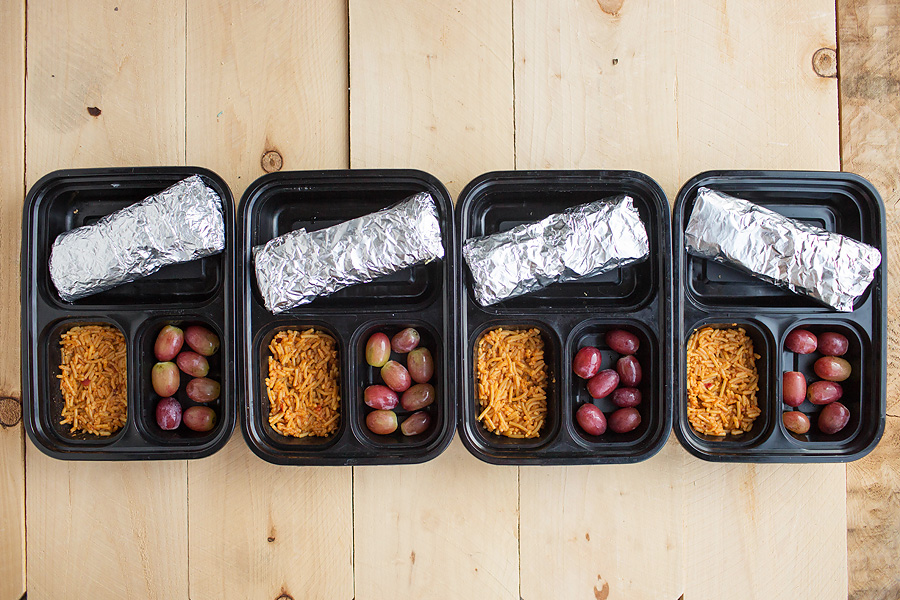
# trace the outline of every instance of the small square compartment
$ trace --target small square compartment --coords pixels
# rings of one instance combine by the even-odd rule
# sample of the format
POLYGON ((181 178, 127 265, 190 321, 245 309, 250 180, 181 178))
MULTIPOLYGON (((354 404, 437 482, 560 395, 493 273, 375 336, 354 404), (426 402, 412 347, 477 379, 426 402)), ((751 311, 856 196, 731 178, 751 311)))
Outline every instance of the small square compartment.
POLYGON ((692 445, 706 451, 739 454, 750 452, 765 441, 777 427, 773 415, 778 405, 776 384, 773 375, 775 343, 768 331, 762 324, 745 320, 722 322, 722 320, 709 319, 692 326, 690 332, 686 335, 683 348, 685 373, 681 374, 682 378, 686 378, 686 352, 687 344, 694 332, 704 327, 712 327, 718 329, 732 329, 743 328, 753 344, 754 353, 760 356, 756 361, 758 380, 757 404, 761 412, 755 420, 750 432, 734 435, 729 433, 722 437, 702 434, 694 430, 687 417, 687 388, 684 389, 684 396, 679 399, 678 408, 682 423, 682 431, 691 441, 692 445))
POLYGON ((586 323, 575 329, 569 339, 565 365, 568 369, 568 391, 563 404, 567 423, 571 428, 572 437, 592 451, 629 452, 648 443, 648 438, 666 438, 669 431, 663 429, 665 406, 664 397, 657 367, 659 363, 658 342, 653 334, 639 323, 630 321, 606 322, 595 321, 586 323), (601 370, 616 368, 616 362, 622 356, 610 349, 605 340, 605 334, 615 330, 624 330, 637 336, 640 344, 635 355, 641 366, 641 381, 637 388, 641 393, 641 402, 636 408, 641 415, 641 423, 634 431, 620 434, 613 432, 608 426, 605 433, 599 436, 590 435, 582 430, 575 417, 577 411, 583 404, 595 404, 607 418, 619 408, 612 400, 612 394, 600 399, 593 399, 587 390, 587 382, 572 371, 573 360, 579 350, 586 347, 596 347, 602 354, 601 370))
POLYGON ((74 448, 102 448, 113 444, 125 435, 134 419, 133 395, 129 374, 133 366, 128 352, 129 336, 119 323, 112 319, 98 316, 62 320, 48 325, 41 337, 40 345, 44 348, 43 363, 40 368, 40 385, 37 408, 37 417, 44 437, 54 438, 52 443, 74 448), (90 325, 110 326, 116 329, 124 336, 126 347, 126 422, 118 431, 108 437, 84 433, 72 434, 70 424, 60 424, 61 415, 64 404, 59 378, 62 355, 60 343, 62 334, 75 327, 90 325))
POLYGON ((346 345, 340 335, 326 323, 309 320, 301 322, 297 321, 287 322, 283 320, 259 334, 254 344, 254 354, 258 368, 253 385, 257 390, 260 406, 255 415, 255 429, 263 434, 271 447, 284 451, 289 451, 301 448, 305 451, 321 452, 333 446, 343 434, 351 417, 349 395, 350 367, 346 345), (269 423, 270 406, 265 381, 268 375, 269 344, 278 332, 288 330, 304 331, 311 328, 327 334, 335 339, 338 353, 340 396, 340 417, 338 429, 330 435, 325 437, 308 436, 303 438, 282 435, 273 429, 269 423))
POLYGON ((471 338, 468 344, 468 353, 472 358, 472 374, 467 377, 468 385, 465 404, 462 413, 470 439, 475 445, 492 453, 514 455, 535 450, 547 446, 558 437, 561 425, 562 396, 562 383, 560 373, 560 362, 562 355, 561 343, 555 331, 546 322, 527 320, 495 322, 486 323, 471 338), (477 397, 477 351, 480 340, 486 333, 499 328, 514 330, 538 329, 544 344, 544 361, 548 368, 547 415, 539 436, 534 438, 511 438, 490 432, 477 420, 477 416, 482 410, 477 397))
MULTIPOLYGON (((155 319, 145 324, 139 336, 137 363, 139 387, 136 400, 137 412, 136 424, 143 437, 158 445, 188 447, 202 445, 221 435, 221 431, 229 421, 234 399, 226 397, 231 375, 223 365, 224 353, 222 342, 225 338, 221 325, 195 315, 184 315, 175 317, 155 319), (207 377, 219 383, 221 391, 218 399, 207 403, 194 402, 187 397, 186 386, 192 377, 179 370, 180 384, 175 396, 182 407, 182 413, 192 406, 207 406, 216 412, 216 425, 208 432, 197 432, 186 427, 183 422, 176 430, 163 430, 156 424, 156 405, 161 399, 152 386, 152 369, 157 361, 154 352, 155 341, 165 325, 173 325, 183 330, 192 325, 202 326, 216 334, 220 341, 220 349, 214 355, 206 357, 210 367, 207 377)), ((181 351, 192 351, 185 341, 181 351)))
POLYGON ((786 330, 780 344, 782 369, 778 379, 778 400, 782 399, 782 373, 789 371, 798 371, 804 375, 808 385, 821 379, 814 373, 814 363, 824 355, 818 351, 805 355, 793 353, 784 346, 784 341, 789 333, 795 329, 805 329, 818 336, 825 332, 838 333, 847 337, 849 344, 847 353, 841 357, 851 364, 851 373, 848 379, 839 383, 844 392, 839 402, 847 407, 850 413, 850 420, 844 428, 835 434, 825 434, 818 429, 817 422, 818 414, 825 406, 813 404, 807 399, 798 407, 794 408, 780 402, 782 412, 797 410, 807 415, 812 423, 809 432, 803 435, 794 434, 781 425, 784 435, 789 439, 804 447, 830 446, 837 447, 846 446, 859 436, 870 440, 878 430, 870 425, 878 422, 877 403, 862 401, 871 397, 873 370, 864 358, 872 354, 871 341, 851 323, 836 321, 829 323, 802 320, 786 330))
MULTIPOLYGON (((352 344, 354 351, 350 361, 355 365, 353 387, 348 400, 353 406, 355 434, 357 438, 377 449, 401 449, 427 446, 435 441, 443 429, 443 424, 446 417, 444 409, 446 391, 441 384, 444 379, 443 367, 444 361, 444 345, 439 334, 430 324, 415 320, 391 320, 383 322, 370 322, 359 328, 352 344), (366 424, 366 418, 373 409, 366 405, 363 398, 364 390, 370 385, 385 385, 380 375, 380 369, 367 364, 365 353, 369 337, 378 332, 386 334, 390 340, 394 335, 407 327, 415 328, 420 335, 419 347, 427 348, 431 352, 434 363, 434 373, 429 383, 435 387, 435 401, 423 410, 429 414, 431 421, 425 432, 408 437, 401 433, 399 425, 415 411, 404 410, 399 404, 394 410, 398 418, 398 428, 393 434, 381 435, 371 433, 366 424)), ((406 355, 391 351, 391 358, 406 366, 406 355)))

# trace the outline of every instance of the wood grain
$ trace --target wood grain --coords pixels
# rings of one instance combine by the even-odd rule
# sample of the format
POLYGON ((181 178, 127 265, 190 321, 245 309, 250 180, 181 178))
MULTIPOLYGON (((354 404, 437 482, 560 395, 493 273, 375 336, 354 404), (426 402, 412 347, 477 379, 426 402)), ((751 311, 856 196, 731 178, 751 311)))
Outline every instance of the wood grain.
MULTIPOLYGON (((184 2, 176 0, 148 3, 130 2, 62 3, 37 0, 28 3, 28 24, 26 105, 28 114, 26 172, 29 185, 51 169, 114 165, 181 164, 184 159, 184 2), (99 109, 96 117, 87 108, 99 109)), ((184 462, 112 463, 65 462, 48 458, 29 443, 27 450, 27 536, 27 587, 30 598, 183 598, 188 596, 186 468, 184 462)))
POLYGON ((776 598, 841 599, 847 596, 845 496, 843 466, 711 464, 687 458, 683 473, 685 483, 684 521, 685 541, 685 598, 776 598))
MULTIPOLYGON (((187 161, 209 167, 225 178, 237 199, 249 183, 264 173, 260 159, 265 152, 279 152, 284 169, 346 168, 348 164, 348 34, 346 0, 320 0, 285 4, 281 2, 223 3, 204 0, 188 4, 187 123, 187 161)), ((349 598, 353 596, 351 468, 308 469, 273 466, 255 457, 237 433, 224 450, 209 458, 189 463, 190 598, 275 598, 284 593, 297 598, 349 598)))
POLYGON ((188 4, 188 74, 187 83, 188 125, 188 160, 205 166, 224 176, 238 201, 245 187, 265 173, 260 163, 265 152, 276 151, 282 159, 282 170, 347 168, 349 151, 348 46, 347 0, 319 0, 293 3, 273 2, 235 3, 201 0, 188 4))
MULTIPOLYGON (((679 178, 684 181, 703 170, 716 168, 839 169, 837 81, 814 74, 811 57, 818 48, 835 46, 835 5, 827 0, 808 0, 801 2, 726 3, 718 0, 676 2, 678 143, 679 178)), ((847 596, 845 473, 844 465, 726 465, 702 463, 685 456, 685 598, 842 598, 847 596), (804 569, 784 568, 803 563, 804 569), (807 559, 813 552, 817 559, 812 563, 807 559)))
POLYGON ((723 0, 676 0, 678 141, 679 180, 683 182, 703 170, 719 168, 761 169, 766 168, 839 170, 840 164, 836 79, 817 76, 812 67, 812 56, 818 48, 835 48, 835 4, 825 0, 806 0, 788 3, 771 0, 755 3, 727 2, 723 0))
POLYGON ((441 597, 441 589, 456 598, 519 598, 518 524, 516 468, 498 467, 478 462, 456 439, 441 456, 423 465, 394 467, 354 467, 354 489, 356 598, 360 600, 441 597))
POLYGON ((900 436, 900 308, 896 301, 900 288, 900 187, 900 132, 897 127, 900 117, 900 37, 900 1, 849 0, 838 3, 842 156, 842 168, 868 178, 880 192, 885 203, 888 235, 888 326, 887 387, 888 415, 885 435, 877 448, 868 457, 847 466, 848 559, 850 572, 850 597, 854 599, 876 599, 900 597, 900 436))
POLYGON ((29 598, 41 599, 48 598, 143 598, 163 600, 188 597, 186 476, 184 462, 70 463, 46 457, 30 444, 27 453, 27 484, 29 490, 41 490, 27 495, 27 589, 29 598))
POLYGON ((666 598, 675 600, 683 593, 683 528, 683 488, 681 480, 682 452, 674 440, 658 455, 642 464, 598 467, 521 467, 520 472, 521 534, 521 596, 525 599, 596 597, 647 599, 666 598))
POLYGON ((900 597, 900 567, 897 560, 900 555, 900 417, 888 416, 885 433, 880 443, 870 455, 859 461, 849 464, 847 470, 847 540, 849 575, 849 598, 856 600, 870 599, 884 600, 900 597))
POLYGON ((441 2, 433 0, 411 3, 350 0, 351 94, 351 167, 356 168, 418 168, 433 174, 446 185, 454 199, 469 180, 484 172, 513 168, 512 28, 510 0, 441 2))
POLYGON ((349 599, 353 597, 353 537, 351 507, 351 468, 303 468, 276 466, 263 462, 250 452, 240 435, 236 435, 223 450, 213 456, 189 463, 189 523, 190 599, 215 599, 276 598, 283 594, 306 599, 349 599))
MULTIPOLYGON (((513 168, 512 28, 510 3, 480 1, 396 3, 350 0, 351 165, 356 168, 420 168, 438 176, 454 197, 468 181, 484 171, 513 168)), ((445 590, 460 598, 518 598, 517 509, 517 469, 508 467, 494 467, 479 463, 456 439, 442 456, 424 465, 395 467, 358 467, 354 469, 356 599, 433 597, 445 590)))
POLYGON ((0 397, 14 398, 18 404, 7 404, 14 409, 10 419, 0 419, 0 598, 20 598, 25 589, 25 502, 24 431, 21 422, 21 391, 19 353, 19 250, 21 230, 20 223, 24 193, 25 57, 25 2, 0 2, 0 132, 0 215, 0 297, 4 298, 0 311, 0 346, 7 349, 0 359, 0 397), (2 425, 18 420, 18 424, 9 427, 2 425))
POLYGON ((672 198, 678 187, 676 150, 675 59, 674 3, 649 1, 564 3, 520 0, 514 1, 516 158, 519 169, 626 169, 643 171, 658 181, 672 198))
POLYGON ((52 169, 65 168, 182 164, 184 157, 185 84, 184 79, 185 45, 184 0, 176 0, 148 3, 107 0, 89 3, 37 0, 28 4, 28 31, 27 130, 28 166, 26 176, 29 187, 41 176, 52 169))
MULTIPOLYGON (((552 3, 518 0, 514 3, 516 152, 518 169, 562 168, 567 169, 601 168, 642 170, 657 179, 671 197, 677 191, 674 4, 670 2, 552 3)), ((659 455, 640 465, 563 468, 520 468, 521 596, 526 599, 577 597, 677 598, 682 591, 682 451, 673 439, 659 455)))
MULTIPOLYGON (((817 48, 835 46, 835 5, 819 0, 754 4, 707 0, 641 1, 604 0, 566 5, 533 1, 388 3, 352 0, 347 39, 347 2, 284 3, 120 2, 79 3, 32 0, 28 3, 27 183, 58 167, 194 163, 218 170, 238 195, 261 172, 263 152, 279 151, 285 169, 347 166, 362 167, 418 167, 436 174, 455 194, 478 172, 506 168, 638 168, 657 178, 671 197, 682 182, 705 168, 838 168, 842 141, 843 168, 867 176, 883 194, 888 213, 890 298, 897 295, 900 123, 897 0, 840 0, 839 7, 841 131, 838 139, 837 80, 815 76, 810 59, 817 48), (347 46, 351 46, 352 90, 347 92, 347 46)), ((889 416, 884 440, 868 458, 848 466, 845 517, 843 466, 716 465, 695 461, 671 441, 658 457, 640 465, 617 468, 521 469, 489 468, 468 455, 457 440, 435 462, 410 467, 341 469, 279 469, 256 459, 237 436, 216 456, 193 463, 89 464, 52 461, 27 443, 29 597, 172 598, 301 596, 350 598, 423 597, 442 589, 470 597, 601 597, 605 590, 639 598, 673 580, 685 597, 834 598, 848 593, 844 549, 849 548, 851 598, 893 598, 900 595, 900 419, 889 416), (623 529, 649 513, 657 524, 679 519, 683 494, 684 525, 664 525, 640 540, 623 529), (618 548, 638 548, 641 554, 624 562, 618 548), (356 589, 352 577, 352 540, 356 537, 356 589), (686 482, 666 493, 667 477, 686 482), (802 578, 783 565, 803 563, 802 578), (521 568, 517 551, 517 528, 522 530, 521 568), (609 507, 616 520, 596 517, 609 507)), ((6 347, 18 347, 18 237, 23 178, 24 3, 0 3, 0 257, 0 284, 11 299, 0 310, 6 347)), ((0 429, 0 598, 18 598, 24 586, 22 429, 0 429)), ((900 415, 900 308, 889 306, 889 414, 900 415)), ((0 362, 0 394, 18 395, 18 352, 0 362)))

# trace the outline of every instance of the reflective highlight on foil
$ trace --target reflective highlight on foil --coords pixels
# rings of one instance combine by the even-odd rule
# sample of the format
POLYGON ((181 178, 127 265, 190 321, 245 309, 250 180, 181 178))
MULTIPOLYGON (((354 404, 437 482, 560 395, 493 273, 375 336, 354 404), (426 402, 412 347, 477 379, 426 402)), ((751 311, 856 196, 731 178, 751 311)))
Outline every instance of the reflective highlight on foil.
POLYGON ((840 311, 852 312, 855 300, 863 294, 873 279, 881 260, 880 250, 856 240, 793 220, 761 206, 711 189, 700 187, 685 233, 687 251, 694 255, 737 267, 761 279, 788 289, 795 293, 808 295, 840 311))
POLYGON ((185 262, 219 253, 225 249, 225 228, 221 198, 195 174, 156 194, 104 217, 92 225, 80 227, 60 234, 53 243, 49 264, 50 276, 62 300, 73 301, 145 277, 168 265, 185 262))
POLYGON ((267 309, 276 314, 358 283, 365 283, 408 267, 442 258, 444 254, 437 208, 430 193, 418 193, 386 209, 310 233, 303 229, 290 232, 252 249, 257 283, 267 309))
POLYGON ((502 233, 468 239, 464 245, 463 254, 472 274, 473 290, 479 304, 486 306, 538 290, 554 283, 590 277, 643 260, 649 255, 649 243, 645 227, 630 196, 619 196, 577 206, 549 216, 539 222, 520 225, 502 233))

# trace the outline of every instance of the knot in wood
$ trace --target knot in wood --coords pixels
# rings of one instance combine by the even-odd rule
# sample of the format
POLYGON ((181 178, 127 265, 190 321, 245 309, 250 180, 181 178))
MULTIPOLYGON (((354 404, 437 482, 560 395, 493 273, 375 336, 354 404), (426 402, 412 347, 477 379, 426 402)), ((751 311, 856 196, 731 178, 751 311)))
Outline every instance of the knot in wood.
POLYGON ((282 593, 282 594, 278 596, 275 600, 294 600, 292 596, 286 593, 282 593))
POLYGON ((9 397, 0 397, 0 426, 7 427, 12 427, 16 425, 21 421, 22 415, 22 408, 21 401, 15 398, 9 397))
POLYGON ((818 76, 825 78, 837 78, 837 61, 836 50, 829 48, 820 48, 813 54, 812 61, 813 69, 818 76))
POLYGON ((261 167, 266 173, 270 173, 278 171, 283 167, 283 159, 279 152, 272 150, 274 151, 268 151, 263 154, 261 158, 261 167))

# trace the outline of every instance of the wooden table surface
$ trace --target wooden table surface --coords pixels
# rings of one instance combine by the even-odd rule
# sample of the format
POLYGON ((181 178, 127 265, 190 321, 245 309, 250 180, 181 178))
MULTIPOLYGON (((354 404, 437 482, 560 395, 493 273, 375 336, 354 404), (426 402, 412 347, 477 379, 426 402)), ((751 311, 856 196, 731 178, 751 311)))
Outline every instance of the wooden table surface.
POLYGON ((900 2, 896 0, 732 0, 607 0, 311 1, 117 0, 0 0, 0 295, 0 420, 0 582, 0 600, 30 598, 398 599, 403 598, 541 599, 900 598, 900 450, 898 274, 900 222, 900 2), (104 463, 64 462, 48 458, 27 441, 16 413, 19 392, 19 249, 21 209, 26 189, 54 169, 122 165, 199 165, 221 173, 237 197, 263 171, 261 157, 276 152, 286 169, 412 167, 436 174, 455 196, 476 175, 493 169, 596 168, 641 170, 658 180, 670 198, 691 175, 710 168, 849 170, 867 177, 880 189, 887 207, 890 279, 888 422, 884 440, 869 457, 849 465, 715 465, 693 459, 672 439, 658 456, 637 465, 560 468, 488 466, 469 456, 458 441, 432 463, 400 467, 296 468, 271 466, 252 455, 239 434, 211 458, 194 461, 104 463))

